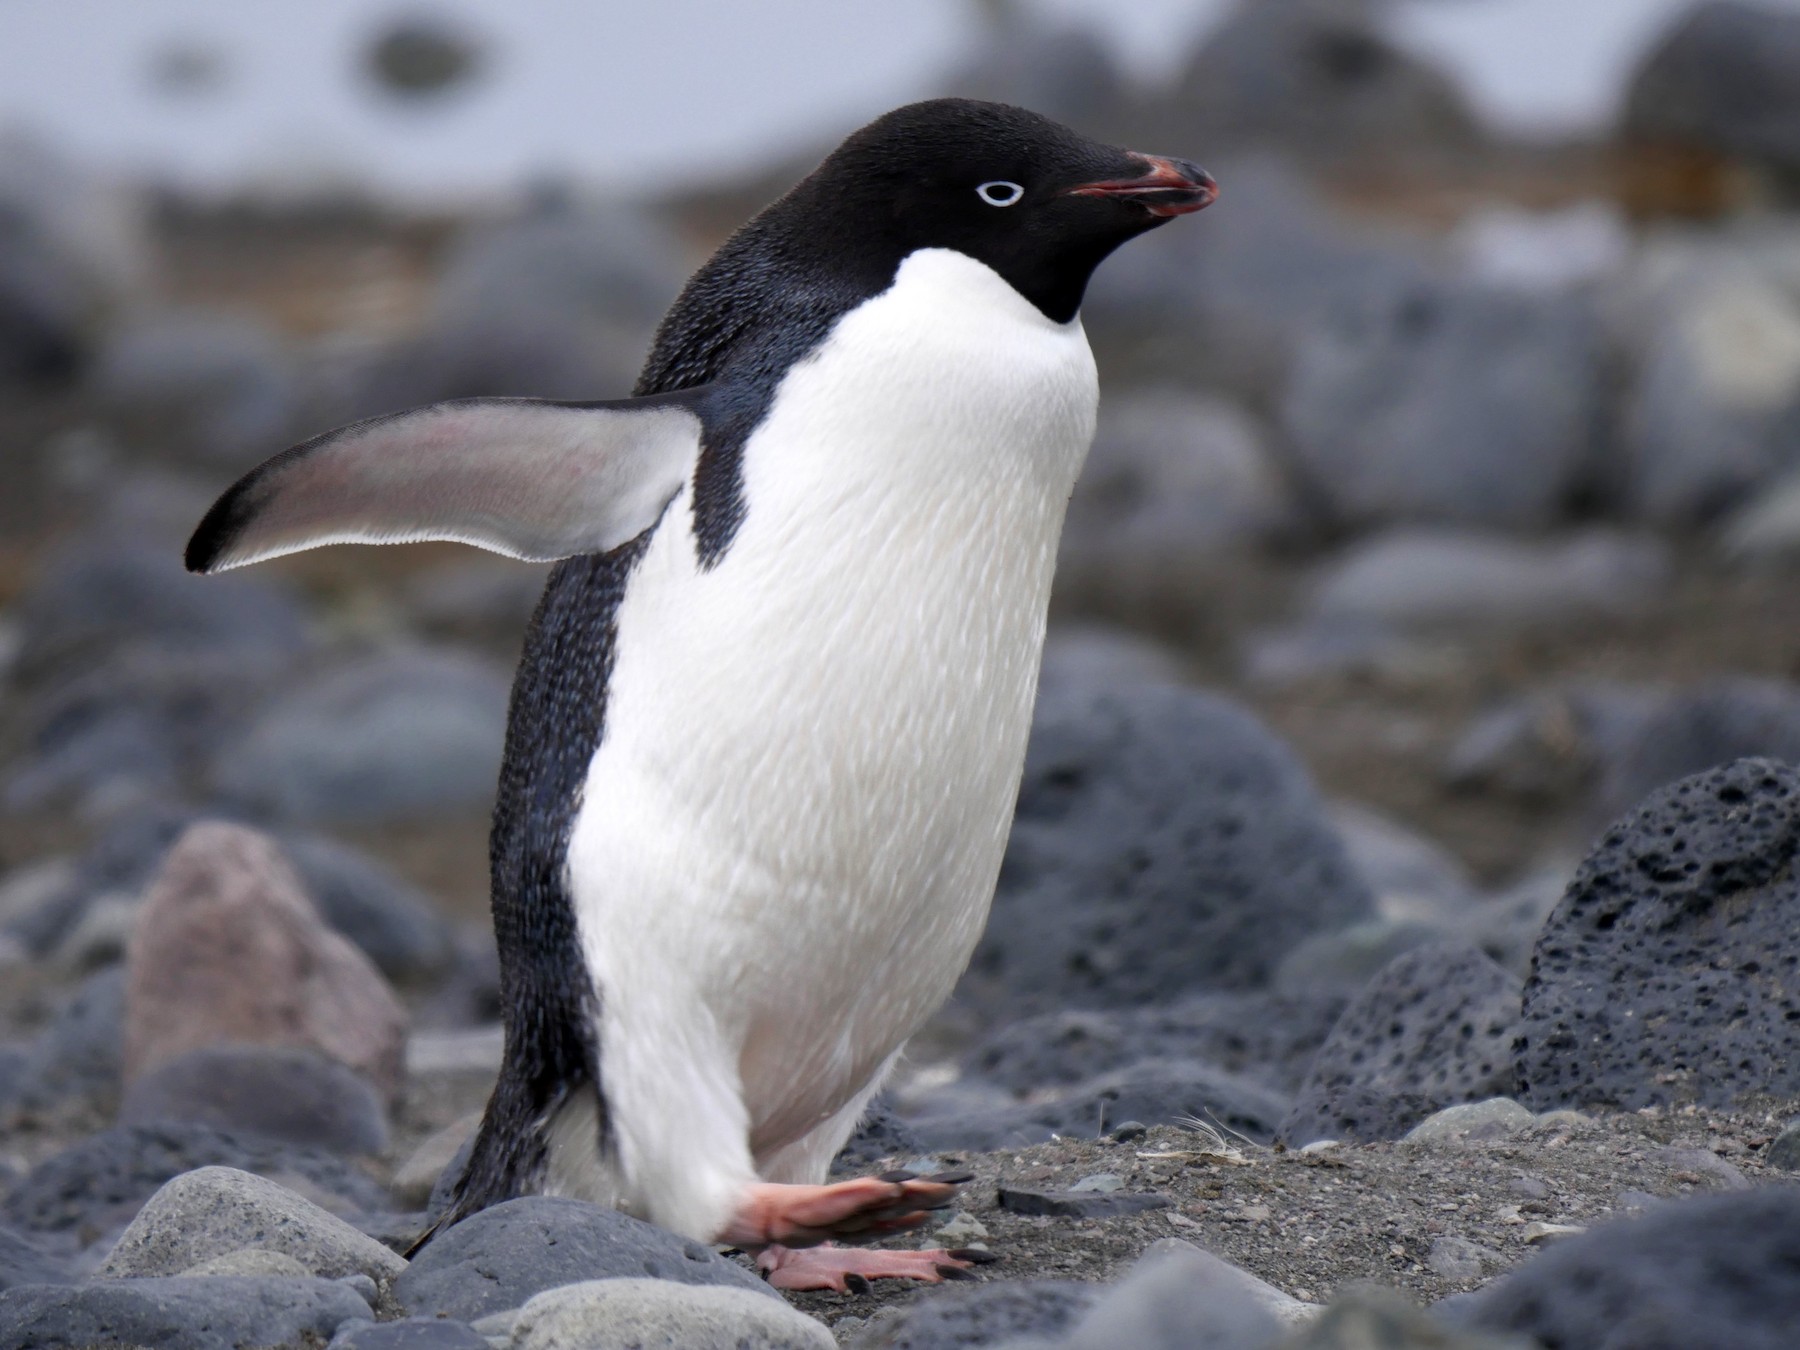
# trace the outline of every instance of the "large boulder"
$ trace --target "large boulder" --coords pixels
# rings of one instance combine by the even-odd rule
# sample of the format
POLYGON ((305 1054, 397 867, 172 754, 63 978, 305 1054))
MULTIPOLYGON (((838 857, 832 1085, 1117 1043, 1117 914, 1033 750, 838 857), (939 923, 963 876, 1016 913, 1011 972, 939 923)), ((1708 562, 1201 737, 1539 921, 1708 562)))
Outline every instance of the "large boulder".
POLYGON ((1586 860, 1540 934, 1525 987, 1517 1069, 1524 1098, 1534 1109, 1598 1106, 1619 1109, 1691 1102, 1724 1106, 1751 1095, 1800 1096, 1800 990, 1795 989, 1793 935, 1800 923, 1800 885, 1793 866, 1800 847, 1800 771, 1767 759, 1746 759, 1690 777, 1657 793, 1607 833, 1586 860))
POLYGON ((101 1346, 180 1347, 184 1350, 239 1350, 242 1346, 300 1347, 323 1345, 342 1324, 371 1319, 371 1306, 345 1284, 320 1278, 228 1277, 98 1280, 76 1285, 24 1285, 0 1293, 0 1350, 43 1350, 47 1347, 101 1346))
POLYGON ((1015 821, 989 925, 964 986, 966 997, 1030 1010, 1037 1006, 1110 1007, 1138 1005, 1214 990, 1255 988, 1299 938, 1369 917, 1373 898, 1353 868, 1307 773, 1292 752, 1243 709, 1214 695, 1155 685, 1045 690, 1033 732, 1015 821))

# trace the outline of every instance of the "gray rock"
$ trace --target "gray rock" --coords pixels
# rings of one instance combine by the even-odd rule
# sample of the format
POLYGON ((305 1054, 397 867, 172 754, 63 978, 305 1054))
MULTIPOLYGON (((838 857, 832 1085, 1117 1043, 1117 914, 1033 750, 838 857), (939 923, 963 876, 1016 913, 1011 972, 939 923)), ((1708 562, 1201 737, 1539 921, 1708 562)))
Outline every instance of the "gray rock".
POLYGON ((1106 41, 1088 27, 1065 24, 1036 11, 995 6, 979 11, 984 26, 974 53, 941 86, 948 93, 1033 108, 1056 120, 1090 129, 1088 134, 1107 134, 1104 129, 1118 126, 1131 107, 1131 86, 1119 68, 1106 41))
POLYGON ((1176 1239, 1165 1239, 1152 1244, 1124 1279, 1107 1290, 1056 1345, 1059 1350, 1114 1350, 1119 1346, 1138 1350, 1263 1350, 1279 1337, 1285 1325, 1303 1319, 1315 1310, 1241 1269, 1192 1244, 1176 1239))
POLYGON ((1106 1219, 1168 1207, 1173 1203, 1169 1196, 1153 1193, 1104 1192, 1096 1190, 1039 1190, 1002 1186, 997 1190, 997 1201, 1001 1209, 1023 1215, 1061 1218, 1106 1219))
POLYGON ((358 1274, 387 1282, 408 1268, 403 1259, 305 1198, 263 1177, 227 1167, 209 1166, 178 1176, 162 1187, 142 1208, 100 1267, 99 1276, 124 1278, 175 1274, 212 1258, 249 1247, 277 1251, 300 1260, 310 1273, 329 1278, 358 1274))
POLYGON ((509 1350, 633 1350, 652 1345, 680 1346, 684 1350, 831 1350, 837 1344, 826 1326, 796 1310, 743 1288, 678 1284, 662 1279, 612 1278, 570 1284, 537 1294, 522 1307, 512 1330, 509 1350))
POLYGON ((250 314, 194 308, 167 308, 144 313, 110 331, 100 349, 90 376, 90 391, 111 428, 128 444, 187 460, 212 471, 243 472, 293 440, 302 388, 296 363, 278 331, 250 314))
POLYGON ((1517 1067, 1523 1099, 1534 1109, 1595 1105, 1623 1108, 1690 1102, 1728 1104, 1750 1094, 1800 1096, 1800 994, 1794 989, 1791 936, 1800 920, 1800 887, 1791 864, 1800 842, 1800 772, 1772 761, 1746 759, 1684 780, 1653 795, 1642 807, 1610 830, 1586 859, 1540 935, 1525 988, 1517 1067))
POLYGON ((15 1083, 14 1104, 39 1108, 75 1098, 87 1099, 105 1108, 116 1101, 120 1088, 124 1010, 124 972, 120 967, 90 975, 69 996, 48 1025, 35 1037, 15 1083))
POLYGON ((466 1152, 481 1118, 480 1111, 466 1115, 428 1136, 395 1171, 390 1188, 399 1202, 405 1205, 427 1205, 441 1178, 454 1162, 466 1157, 466 1152))
POLYGON ((1070 1138, 1101 1138, 1120 1122, 1133 1120, 1146 1124, 1177 1124, 1189 1119, 1215 1119, 1232 1130, 1258 1140, 1269 1140, 1289 1109, 1291 1097, 1203 1062, 1144 1060, 1098 1075, 1051 1097, 1013 1104, 932 1114, 925 1110, 909 1122, 919 1140, 934 1151, 987 1151, 1016 1148, 1049 1140, 1053 1135, 1070 1138))
POLYGON ((203 652, 250 662, 293 662, 309 645, 305 615, 285 591, 267 580, 238 576, 200 578, 185 573, 177 548, 141 542, 116 534, 75 538, 48 556, 19 603, 20 644, 15 673, 28 687, 114 662, 129 648, 190 655, 203 652))
POLYGON ((1609 201, 1591 200, 1560 208, 1538 211, 1507 205, 1475 205, 1451 235, 1451 250, 1463 275, 1479 284, 1537 295, 1557 294, 1618 275, 1629 261, 1636 245, 1631 222, 1619 206, 1609 201))
POLYGON ((851 1343, 852 1350, 967 1350, 1000 1345, 1022 1336, 1051 1336, 1067 1331, 1097 1299, 1098 1286, 1072 1281, 1032 1280, 967 1286, 927 1291, 902 1306, 875 1316, 851 1343))
POLYGON ((1273 1350, 1399 1350, 1538 1350, 1537 1343, 1524 1338, 1494 1336, 1451 1325, 1417 1308, 1393 1291, 1372 1285, 1356 1287, 1337 1297, 1313 1323, 1291 1338, 1269 1348, 1273 1350))
POLYGON ((1621 130, 1628 137, 1641 141, 1707 149, 1786 172, 1800 169, 1800 18, 1772 7, 1733 0, 1704 0, 1673 26, 1641 62, 1627 93, 1621 130))
POLYGON ((310 898, 327 924, 358 946, 388 978, 406 982, 427 980, 444 972, 455 958, 452 927, 431 898, 361 852, 324 837, 291 834, 283 837, 283 847, 302 878, 310 898))
POLYGON ((1800 1119, 1786 1124, 1770 1143, 1763 1155, 1763 1160, 1768 1166, 1791 1172, 1800 1172, 1800 1119))
POLYGON ((1479 1280, 1488 1266, 1504 1264, 1504 1258, 1499 1253, 1461 1237, 1448 1235, 1434 1239, 1428 1252, 1425 1265, 1434 1273, 1447 1280, 1462 1283, 1479 1280))
POLYGON ((299 1259, 282 1251, 259 1247, 246 1247, 207 1258, 175 1274, 187 1278, 232 1276, 309 1278, 316 1274, 299 1259))
POLYGON ((1012 1022, 977 1042, 960 1060, 964 1072, 1021 1096, 1079 1083, 1140 1059, 1198 1060, 1285 1094, 1295 1091, 1347 1001, 1341 997, 1250 992, 1205 995, 1175 1003, 1129 1009, 1050 1012, 1012 1022))
POLYGON ((1564 893, 1574 869, 1572 865, 1546 865, 1472 907, 1459 928, 1460 936, 1506 970, 1522 979, 1529 974, 1531 954, 1543 925, 1564 893))
POLYGON ((388 1208, 384 1191, 363 1172, 333 1154, 267 1140, 233 1136, 200 1125, 117 1126, 73 1145, 32 1168, 0 1201, 0 1220, 30 1233, 69 1234, 88 1242, 127 1223, 159 1188, 174 1177, 201 1167, 220 1165, 258 1173, 339 1208, 378 1211, 388 1208))
POLYGON ((1512 1093, 1514 1086, 1512 1043, 1519 1021, 1519 981, 1479 952, 1459 943, 1437 942, 1396 958, 1348 1007, 1321 1048, 1280 1134, 1297 1145, 1322 1138, 1366 1140, 1398 1137, 1430 1109, 1512 1093), (1384 1096, 1395 1099, 1393 1111, 1370 1111, 1384 1096))
POLYGON ((1445 1144, 1478 1143, 1512 1136, 1532 1127, 1537 1120, 1525 1107, 1509 1097, 1496 1097, 1483 1101, 1457 1104, 1435 1112, 1403 1135, 1405 1142, 1417 1144, 1445 1144))
POLYGON ((1047 690, 1039 705, 1015 820, 990 923, 963 987, 970 1000, 1004 998, 1014 1005, 1126 1006, 1263 983, 1283 952, 1309 932, 1338 927, 1368 915, 1373 901, 1324 815, 1315 789, 1293 754, 1242 709, 1218 697, 1179 689, 1139 686, 1105 690, 1047 690))
POLYGON ((1367 920, 1333 932, 1316 934, 1301 941, 1279 963, 1271 981, 1275 991, 1295 997, 1310 992, 1347 998, 1361 992, 1370 981, 1398 957, 1446 936, 1442 925, 1383 917, 1367 920))
POLYGON ((133 1125, 170 1121, 194 1123, 228 1131, 246 1132, 350 1155, 372 1155, 384 1151, 388 1137, 387 1114, 381 1099, 365 1079, 342 1064, 304 1047, 236 1044, 218 1044, 183 1053, 138 1076, 124 1093, 119 1112, 120 1124, 133 1125))
POLYGON ((1109 602, 1155 598, 1195 584, 1213 570, 1220 552, 1247 548, 1294 529, 1298 512, 1257 423, 1240 408, 1221 400, 1167 390, 1131 393, 1104 405, 1093 447, 1070 505, 1057 567, 1060 596, 1097 608, 1109 602))
POLYGON ((0 1290, 26 1285, 49 1285, 70 1282, 70 1274, 64 1262, 27 1237, 8 1228, 0 1227, 0 1290))
POLYGON ((214 766, 214 782, 229 798, 294 822, 357 822, 419 818, 449 811, 480 812, 491 802, 501 755, 507 694, 506 678, 486 664, 451 652, 411 651, 354 660, 277 700, 252 724, 241 741, 223 751, 214 766))
POLYGON ((384 1323, 369 1322, 341 1327, 327 1350, 491 1350, 491 1343, 467 1323, 435 1318, 408 1318, 397 1321, 384 1323))
POLYGON ((832 1174, 860 1174, 881 1170, 880 1165, 887 1160, 913 1157, 924 1151, 924 1145, 909 1125, 894 1110, 885 1098, 878 1096, 867 1108, 864 1118, 832 1163, 832 1174))
POLYGON ((509 1201, 474 1214, 440 1235, 416 1255, 391 1290, 397 1303, 413 1314, 471 1320, 521 1304, 538 1292, 580 1280, 638 1277, 748 1289, 778 1298, 757 1276, 706 1247, 607 1208, 569 1199, 532 1197, 509 1201))
POLYGON ((127 1345, 152 1350, 238 1350, 245 1346, 298 1348, 327 1340, 343 1322, 369 1319, 370 1309, 356 1293, 336 1282, 318 1279, 236 1277, 195 1279, 174 1278, 99 1280, 77 1286, 47 1285, 22 1286, 0 1293, 0 1350, 40 1350, 53 1346, 127 1345))
POLYGON ((1546 1345, 1580 1346, 1587 1350, 1685 1350, 1704 1345, 1730 1346, 1734 1350, 1786 1350, 1800 1321, 1800 1191, 1788 1185, 1663 1202, 1636 1219, 1611 1222, 1560 1242, 1475 1295, 1457 1310, 1474 1327, 1529 1336, 1546 1345))
POLYGON ((1456 671, 1465 663, 1462 654, 1441 636, 1407 632, 1384 620, 1353 616, 1308 617, 1255 632, 1243 644, 1242 665, 1244 677, 1255 686, 1279 689, 1310 680, 1368 677, 1403 686, 1441 678, 1456 671))
POLYGON ((1608 764, 1639 736, 1646 721, 1666 698, 1664 691, 1612 681, 1584 680, 1556 684, 1501 702, 1478 715, 1461 734, 1445 760, 1445 779, 1453 788, 1495 793, 1535 803, 1566 802, 1590 791, 1608 764))
POLYGON ((1559 521, 1589 474, 1591 444, 1601 393, 1601 327, 1584 302, 1460 284, 1433 283, 1380 294, 1333 310, 1302 337, 1281 409, 1281 424, 1301 470, 1336 520, 1355 526, 1387 521, 1441 522, 1504 528, 1543 528, 1559 521))
POLYGON ((1729 559, 1742 564, 1758 566, 1790 566, 1800 554, 1800 475, 1791 472, 1751 496, 1719 526, 1718 537, 1720 549, 1729 559))
POLYGON ((1040 677, 1040 689, 1069 687, 1078 689, 1118 683, 1183 684, 1180 662, 1173 652, 1145 636, 1120 628, 1088 623, 1053 625, 1048 632, 1040 677))
POLYGON ((1475 887, 1464 865, 1444 847, 1379 812, 1359 804, 1338 801, 1331 808, 1331 820, 1345 842, 1351 860, 1376 894, 1383 916, 1392 920, 1433 922, 1462 915, 1475 900, 1475 887))
POLYGON ((1313 622, 1368 622, 1408 629, 1479 630, 1562 625, 1631 615, 1647 608, 1662 593, 1671 572, 1667 546, 1653 539, 1593 528, 1558 542, 1530 542, 1459 532, 1404 527, 1354 545, 1318 578, 1308 608, 1313 622))

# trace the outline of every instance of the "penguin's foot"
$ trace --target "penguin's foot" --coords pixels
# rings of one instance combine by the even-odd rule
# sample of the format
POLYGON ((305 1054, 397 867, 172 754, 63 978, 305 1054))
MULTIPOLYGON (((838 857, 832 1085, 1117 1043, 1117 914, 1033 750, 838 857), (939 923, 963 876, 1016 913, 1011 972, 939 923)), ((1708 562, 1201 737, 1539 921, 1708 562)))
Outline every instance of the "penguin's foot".
POLYGON ((990 1263, 998 1258, 980 1249, 950 1251, 941 1249, 917 1250, 854 1249, 826 1245, 797 1249, 775 1244, 763 1248, 756 1258, 757 1268, 774 1288, 793 1291, 822 1290, 868 1293, 871 1280, 885 1278, 911 1279, 929 1283, 974 1278, 968 1273, 974 1265, 990 1263))
POLYGON ((929 1211, 950 1205, 961 1183, 971 1178, 965 1173, 943 1173, 921 1178, 909 1172, 890 1172, 878 1177, 863 1178, 827 1185, 756 1183, 748 1187, 737 1211, 716 1242, 758 1249, 772 1244, 811 1246, 834 1238, 871 1239, 911 1229, 926 1221, 929 1211))

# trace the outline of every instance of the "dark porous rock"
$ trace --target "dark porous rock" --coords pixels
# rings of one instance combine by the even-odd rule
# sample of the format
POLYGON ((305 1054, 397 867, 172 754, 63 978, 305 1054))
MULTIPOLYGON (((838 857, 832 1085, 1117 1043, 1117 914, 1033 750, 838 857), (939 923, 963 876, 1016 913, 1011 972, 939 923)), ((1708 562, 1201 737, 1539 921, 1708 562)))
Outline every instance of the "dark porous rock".
POLYGON ((1800 18, 1772 7, 1735 0, 1704 0, 1674 26, 1638 68, 1626 100, 1622 131, 1635 141, 1704 148, 1789 173, 1800 170, 1800 18))
POLYGON ((1507 528, 1544 528, 1560 519, 1586 474, 1600 390, 1601 329, 1584 302, 1459 284, 1431 283, 1336 307, 1302 337, 1281 411, 1282 425, 1301 470, 1335 518, 1350 525, 1414 520, 1507 528))
POLYGON ((120 1124, 132 1125, 171 1121, 202 1124, 229 1131, 246 1132, 352 1155, 374 1155, 386 1148, 389 1127, 383 1102, 366 1080, 342 1064, 302 1047, 221 1044, 199 1048, 166 1061, 135 1079, 124 1094, 119 1111, 120 1124))
POLYGON ((1281 1131, 1281 1138, 1296 1145, 1322 1138, 1370 1140, 1397 1137, 1424 1115, 1439 1107, 1511 1094, 1515 1088, 1512 1045, 1519 1023, 1520 981, 1473 947, 1440 941, 1410 951, 1390 963, 1347 1008, 1321 1049, 1281 1131), (1378 1107, 1383 1098, 1396 1099, 1393 1111, 1378 1107))
POLYGON ((169 1123, 147 1126, 119 1126, 83 1140, 33 1167, 0 1201, 0 1220, 29 1233, 66 1234, 85 1244, 126 1225, 153 1194, 172 1178, 201 1167, 219 1165, 253 1172, 299 1190, 329 1209, 380 1211, 389 1207, 384 1190, 365 1173, 333 1153, 224 1132, 198 1125, 169 1123))
POLYGON ((1253 988, 1266 981, 1280 957, 1302 937, 1369 917, 1373 899, 1324 813, 1317 791, 1295 755, 1247 712, 1220 697, 1178 688, 1143 686, 1047 689, 1040 702, 1012 833, 990 922, 962 990, 970 1003, 1029 1011, 1048 1006, 1116 1007, 1166 1001, 1211 990, 1253 988))
POLYGON ((1704 1345, 1747 1350, 1791 1350, 1800 1320, 1800 1187, 1774 1186, 1664 1202, 1635 1219, 1612 1222, 1558 1243, 1493 1284, 1458 1303, 1457 1315, 1476 1328, 1529 1335, 1542 1345, 1598 1350, 1693 1350, 1704 1345))
POLYGON ((267 580, 238 576, 201 578, 185 572, 177 547, 138 542, 123 536, 76 538, 49 557, 19 603, 20 645, 14 675, 28 686, 50 676, 93 670, 133 648, 192 655, 202 651, 252 662, 293 660, 309 646, 305 613, 289 594, 267 580))
POLYGON ((1147 1124, 1178 1124, 1196 1119, 1213 1121, 1258 1141, 1268 1141, 1291 1106, 1291 1097, 1202 1062, 1145 1060, 1085 1081, 1052 1098, 1009 1105, 930 1114, 928 1102, 910 1123, 927 1148, 938 1151, 987 1151, 1016 1148, 1049 1140, 1053 1135, 1068 1138, 1102 1138, 1119 1122, 1135 1121, 1147 1124))
POLYGON ((1057 1280, 1030 1280, 927 1291, 901 1307, 873 1318, 851 1343, 852 1350, 981 1350, 1028 1336, 1052 1337, 1068 1330, 1093 1303, 1102 1291, 1094 1284, 1057 1280))
POLYGON ((345 1322, 370 1319, 371 1307, 349 1287, 333 1280, 273 1277, 205 1277, 99 1280, 77 1285, 26 1285, 0 1293, 0 1350, 44 1350, 48 1347, 129 1346, 160 1350, 240 1350, 245 1346, 298 1348, 323 1343, 345 1322))
POLYGON ((63 1261, 27 1237, 8 1228, 0 1227, 0 1291, 22 1285, 48 1285, 69 1282, 69 1276, 63 1261))
POLYGON ((433 1318, 408 1318, 383 1324, 372 1322, 342 1328, 331 1342, 328 1350, 491 1350, 490 1342, 465 1322, 433 1318))
POLYGON ((455 959, 453 928, 429 897, 359 851, 319 836, 284 835, 283 846, 324 922, 355 944, 391 979, 410 982, 429 979, 445 971, 455 959))
POLYGON ((997 1199, 1001 1209, 1023 1215, 1086 1219, 1106 1219, 1170 1206, 1174 1202, 1167 1196, 1154 1193, 1133 1193, 1067 1190, 1051 1191, 1004 1187, 998 1188, 997 1199))
POLYGON ((832 1174, 854 1174, 874 1171, 883 1160, 912 1157, 923 1151, 923 1145, 909 1125, 893 1109, 885 1098, 877 1097, 869 1106, 861 1123, 832 1163, 832 1174))
POLYGON ((485 663, 455 652, 414 651, 354 659, 277 698, 252 723, 240 740, 222 750, 213 767, 214 784, 228 798, 281 820, 300 823, 350 823, 421 818, 452 811, 481 812, 491 803, 502 750, 507 692, 505 675, 485 663))
POLYGON ((614 1277, 642 1277, 761 1290, 778 1298, 756 1275, 699 1244, 605 1207, 559 1197, 518 1198, 479 1212, 431 1240, 393 1284, 393 1298, 411 1314, 472 1320, 519 1305, 543 1290, 578 1281, 614 1277))
POLYGON ((1050 1012, 1014 1021, 979 1041, 961 1060, 964 1072, 1022 1095, 1075 1084, 1139 1059, 1200 1060, 1283 1093, 1297 1090, 1314 1056, 1345 1006, 1345 998, 1250 992, 1203 995, 1171 1004, 1129 1009, 1050 1012))
POLYGON ((105 1107, 117 1099, 120 1087, 125 996, 123 968, 114 968, 91 975, 71 993, 51 1021, 33 1041, 15 1084, 10 1104, 40 1109, 61 1101, 83 1098, 105 1107))
POLYGON ((1688 778, 1653 795, 1642 807, 1610 830, 1588 857, 1540 934, 1525 990, 1517 1067, 1525 1102, 1535 1110, 1597 1105, 1623 1109, 1675 1103, 1729 1104, 1751 1094, 1800 1097, 1800 960, 1792 936, 1800 927, 1800 880, 1795 877, 1795 855, 1800 849, 1800 772, 1771 760, 1746 759, 1688 778))

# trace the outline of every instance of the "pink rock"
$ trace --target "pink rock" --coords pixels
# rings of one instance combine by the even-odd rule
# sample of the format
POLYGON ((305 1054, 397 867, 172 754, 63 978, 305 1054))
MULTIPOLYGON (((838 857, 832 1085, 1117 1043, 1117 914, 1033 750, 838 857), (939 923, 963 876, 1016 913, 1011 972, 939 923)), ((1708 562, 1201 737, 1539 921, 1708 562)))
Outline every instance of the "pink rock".
POLYGON ((407 1014, 385 979, 361 951, 325 925, 276 841, 250 828, 210 820, 192 825, 171 850, 144 903, 128 952, 124 1078, 127 1085, 146 1072, 189 1051, 228 1043, 297 1046, 315 1050, 363 1074, 391 1103, 401 1087, 407 1014))

